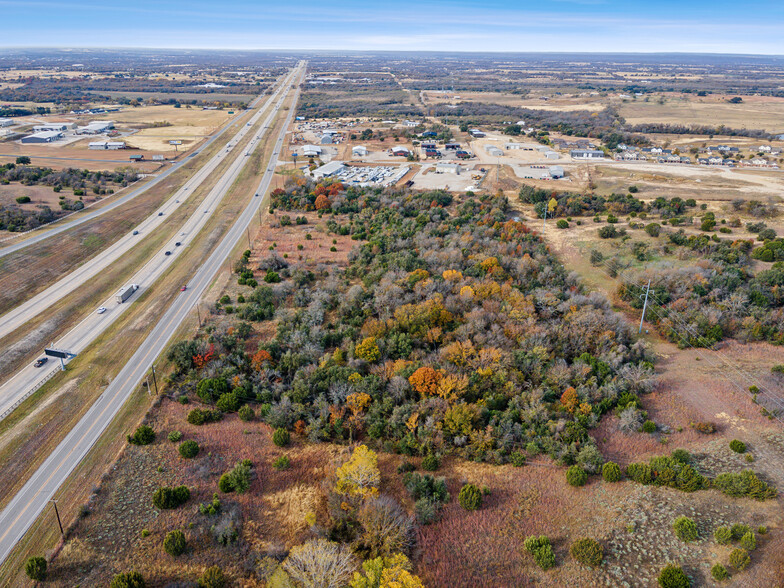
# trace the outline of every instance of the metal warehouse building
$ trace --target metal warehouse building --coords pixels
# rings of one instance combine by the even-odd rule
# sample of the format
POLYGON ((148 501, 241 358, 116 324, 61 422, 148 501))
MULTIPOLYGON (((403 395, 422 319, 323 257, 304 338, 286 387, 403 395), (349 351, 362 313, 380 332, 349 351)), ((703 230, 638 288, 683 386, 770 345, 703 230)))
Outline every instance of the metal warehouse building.
POLYGON ((599 159, 604 158, 604 152, 596 150, 582 149, 572 150, 570 152, 571 157, 575 159, 599 159))
POLYGON ((54 141, 62 137, 62 132, 56 131, 42 131, 26 136, 21 139, 21 143, 25 144, 30 143, 46 143, 54 141))

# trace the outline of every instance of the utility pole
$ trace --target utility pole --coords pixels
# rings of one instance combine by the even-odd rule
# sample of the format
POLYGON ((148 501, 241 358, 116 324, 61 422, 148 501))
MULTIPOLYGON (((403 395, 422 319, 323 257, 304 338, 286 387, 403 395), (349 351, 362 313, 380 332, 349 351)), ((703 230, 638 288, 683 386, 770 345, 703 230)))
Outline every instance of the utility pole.
POLYGON ((58 524, 60 530, 61 536, 64 536, 64 533, 60 518, 58 509, 57 508, 57 501, 54 499, 50 499, 53 504, 58 524))
MULTIPOLYGON (((639 332, 640 334, 642 331, 643 323, 647 306, 648 297, 649 293, 650 285, 650 278, 647 284, 645 293, 644 298, 644 304, 640 323, 639 332)), ((644 296, 640 295, 641 299, 644 296)))
POLYGON ((158 395, 157 378, 156 380, 155 367, 153 363, 152 365, 152 373, 156 396, 158 395))

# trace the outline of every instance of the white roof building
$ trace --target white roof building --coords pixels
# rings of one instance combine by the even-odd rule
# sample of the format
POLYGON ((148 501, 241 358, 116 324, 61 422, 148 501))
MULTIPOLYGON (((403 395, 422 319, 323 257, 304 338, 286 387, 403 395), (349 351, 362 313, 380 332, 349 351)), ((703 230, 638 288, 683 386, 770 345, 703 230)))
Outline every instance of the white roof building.
POLYGON ((90 142, 87 147, 92 150, 117 150, 126 148, 126 143, 121 141, 99 141, 95 142, 90 142))
POLYGON ((312 171, 312 177, 317 180, 334 175, 342 171, 346 167, 343 163, 339 161, 332 161, 312 171))
POLYGON ((559 159, 560 155, 556 152, 551 150, 544 152, 545 157, 548 159, 559 159))
POLYGON ((563 167, 559 166, 549 166, 549 173, 551 178, 555 179, 564 178, 564 172, 563 167))
POLYGON ((395 146, 390 150, 393 155, 396 155, 401 156, 399 155, 407 156, 411 153, 409 149, 405 147, 401 146, 395 146))
POLYGON ((502 150, 496 146, 492 145, 486 145, 485 150, 488 154, 489 155, 497 157, 503 156, 503 150, 502 150))
POLYGON ((42 131, 26 136, 21 139, 21 143, 45 143, 55 141, 62 137, 62 132, 58 131, 42 131))
POLYGON ((322 148, 316 145, 304 145, 301 150, 303 155, 307 157, 311 157, 318 156, 322 153, 322 148))
POLYGON ((58 122, 53 122, 33 126, 33 132, 35 133, 51 131, 56 131, 60 132, 65 131, 72 127, 72 123, 58 122))
POLYGON ((83 134, 99 134, 104 132, 110 129, 114 128, 114 121, 91 121, 88 125, 80 127, 77 130, 78 133, 83 134))
POLYGON ((368 149, 364 146, 356 146, 352 148, 352 155, 355 156, 367 156, 368 154, 368 149))
POLYGON ((451 173, 459 175, 462 169, 459 163, 452 163, 440 162, 436 164, 435 169, 436 173, 451 173))
POLYGON ((0 127, 7 127, 12 125, 13 124, 13 120, 9 118, 0 118, 0 127))

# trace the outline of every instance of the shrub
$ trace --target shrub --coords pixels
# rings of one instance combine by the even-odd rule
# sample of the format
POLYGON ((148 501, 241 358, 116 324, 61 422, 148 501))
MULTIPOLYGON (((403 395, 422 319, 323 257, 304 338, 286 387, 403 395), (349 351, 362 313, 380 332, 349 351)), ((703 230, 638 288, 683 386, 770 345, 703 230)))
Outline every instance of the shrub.
POLYGON ((756 547, 756 539, 755 535, 753 531, 749 531, 742 536, 740 540, 740 546, 748 551, 753 551, 756 547))
POLYGON ((720 563, 716 563, 711 569, 711 575, 715 581, 721 581, 727 579, 729 575, 725 567, 720 563))
POLYGON ((738 571, 742 571, 749 565, 750 561, 750 557, 747 550, 741 548, 737 548, 730 553, 729 560, 730 565, 738 571))
POLYGON ((621 472, 620 468, 616 463, 612 462, 606 462, 602 467, 602 475, 604 480, 608 482, 618 482, 621 478, 621 472))
POLYGON ((153 495, 152 501, 154 505, 161 510, 174 509, 180 506, 189 500, 190 496, 190 491, 187 486, 174 487, 176 488, 162 487, 155 491, 153 495))
POLYGON ((128 442, 135 445, 147 445, 152 443, 155 438, 155 433, 151 427, 147 425, 140 425, 136 430, 133 435, 128 435, 127 438, 128 442))
POLYGON ((240 402, 238 397, 236 393, 232 392, 222 394, 218 399, 216 403, 216 408, 223 412, 235 412, 239 407, 240 402))
POLYGON ((356 542, 357 550, 365 559, 379 557, 390 557, 397 553, 404 553, 409 550, 413 536, 414 527, 412 519, 394 498, 388 496, 370 497, 363 502, 357 513, 357 519, 361 526, 362 530, 356 542))
POLYGON ((45 558, 41 556, 33 556, 26 561, 25 568, 25 573, 31 580, 43 582, 46 578, 47 572, 47 562, 45 558))
POLYGON ((556 224, 558 229, 565 229, 569 228, 569 222, 563 219, 559 219, 556 224))
POLYGON ((409 472, 404 475, 403 480, 404 485, 414 500, 418 500, 422 498, 427 498, 442 503, 448 502, 450 498, 444 478, 435 478, 429 474, 421 475, 415 472, 409 472))
POLYGON ((290 441, 290 436, 289 431, 283 428, 279 428, 274 431, 272 439, 274 444, 280 447, 284 447, 288 445, 290 441))
POLYGON ((736 497, 746 496, 754 498, 761 501, 766 499, 775 497, 777 493, 776 489, 759 479, 753 471, 746 470, 740 473, 724 473, 717 476, 713 482, 713 486, 729 496, 736 497))
POLYGON ((441 507, 441 503, 429 498, 421 498, 415 502, 414 509, 415 517, 419 525, 426 525, 437 520, 439 516, 441 507))
POLYGON ((164 539, 163 546, 164 550, 170 555, 175 557, 180 555, 185 552, 187 545, 185 534, 180 530, 174 530, 167 533, 164 539))
POLYGON ((603 559, 603 546, 593 539, 587 538, 580 538, 573 542, 570 548, 570 553, 574 559, 583 564, 592 567, 599 567, 603 559))
POLYGON ((525 466, 526 462, 526 455, 521 451, 517 450, 510 454, 510 462, 513 466, 517 467, 521 467, 525 466))
POLYGON ((222 570, 219 566, 212 566, 206 570, 198 580, 198 584, 199 588, 225 588, 228 584, 228 580, 222 570))
POLYGON ((716 427, 714 423, 708 422, 690 422, 690 426, 694 429, 701 433, 706 434, 712 434, 716 432, 716 427))
POLYGON ((566 473, 566 477, 567 481, 571 486, 578 487, 585 485, 588 477, 586 472, 580 466, 574 465, 568 468, 566 473))
POLYGON ((766 534, 767 532, 768 531, 766 526, 759 526, 757 532, 762 535, 766 534))
POLYGON ((255 414, 252 408, 246 404, 241 407, 238 412, 238 415, 241 420, 246 422, 251 421, 255 418, 255 414))
POLYGON ((651 420, 647 420, 643 423, 642 427, 642 431, 650 434, 655 432, 657 428, 655 422, 651 420))
POLYGON ((544 570, 554 567, 555 563, 554 554, 548 536, 543 535, 538 537, 534 536, 529 537, 524 541, 524 546, 527 551, 532 554, 537 564, 544 570))
POLYGON ((187 420, 190 424, 201 425, 210 422, 216 422, 221 420, 223 416, 222 412, 219 410, 204 410, 197 408, 195 408, 189 412, 187 416, 187 420))
POLYGON ((412 462, 407 461, 403 461, 397 468, 397 473, 402 474, 413 471, 417 468, 412 462))
POLYGON ((134 571, 129 572, 117 573, 113 578, 110 584, 110 588, 146 588, 146 584, 141 573, 134 571))
POLYGON ((691 456, 689 452, 683 449, 676 449, 672 451, 671 456, 673 459, 683 464, 688 464, 691 460, 691 456))
POLYGON ((423 458, 422 463, 422 469, 429 471, 436 471, 440 466, 441 462, 439 457, 435 454, 429 454, 423 458))
POLYGON ((747 533, 751 530, 749 526, 744 524, 733 524, 731 530, 731 535, 733 540, 738 540, 747 533))
POLYGON ((31 202, 31 198, 29 196, 23 195, 24 196, 19 196, 15 199, 17 203, 22 204, 31 202))
POLYGON ((168 437, 169 441, 174 442, 180 441, 182 439, 183 435, 180 431, 173 431, 168 434, 168 437))
POLYGON ((482 494, 478 487, 472 484, 465 484, 460 491, 458 497, 460 505, 466 510, 471 511, 479 509, 482 503, 482 494))
POLYGON ((212 501, 207 503, 201 503, 199 506, 199 512, 203 515, 214 515, 221 511, 220 510, 221 504, 217 493, 214 493, 212 501))
POLYGON ((658 582, 661 588, 690 588, 691 582, 680 566, 671 564, 663 568, 658 577, 658 582))
POLYGON ((192 440, 186 440, 180 444, 179 449, 179 454, 184 458, 188 459, 195 458, 198 454, 200 450, 198 443, 192 440))
POLYGON ((729 446, 731 450, 737 453, 745 453, 746 449, 746 445, 741 440, 734 439, 730 442, 729 446))
POLYGON ((244 493, 249 489, 250 485, 252 471, 251 470, 251 464, 250 460, 243 460, 236 465, 232 470, 223 474, 219 480, 219 489, 223 492, 227 493, 231 492, 244 493))
POLYGON ((719 526, 714 532, 714 537, 718 544, 728 544, 732 539, 732 532, 730 528, 726 526, 719 526))
POLYGON ((286 455, 282 455, 273 461, 273 467, 277 470, 284 470, 290 468, 290 458, 286 455))
POLYGON ((676 519, 673 524, 673 529, 677 537, 686 542, 698 540, 699 533, 696 525, 692 518, 681 516, 676 519))

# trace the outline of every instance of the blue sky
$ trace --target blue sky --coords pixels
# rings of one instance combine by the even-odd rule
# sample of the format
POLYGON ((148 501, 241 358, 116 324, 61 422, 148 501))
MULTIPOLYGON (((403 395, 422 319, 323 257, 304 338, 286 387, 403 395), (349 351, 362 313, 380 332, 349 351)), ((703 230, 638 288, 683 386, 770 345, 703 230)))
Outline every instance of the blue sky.
POLYGON ((387 50, 690 52, 772 54, 784 56, 784 3, 780 0, 544 0, 534 1, 463 0, 385 1, 333 0, 288 2, 261 0, 101 0, 0 0, 0 47, 156 47, 315 50, 324 49, 387 50))

